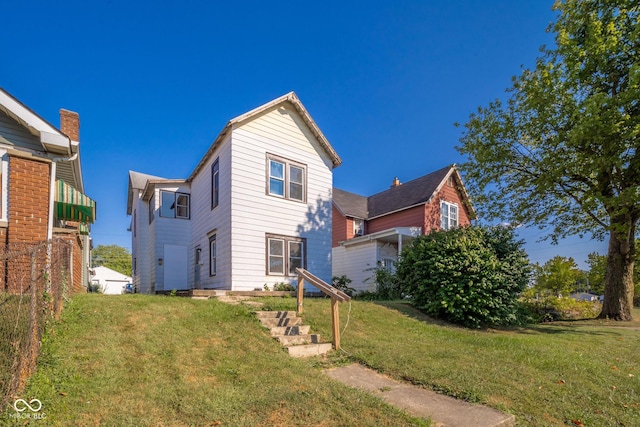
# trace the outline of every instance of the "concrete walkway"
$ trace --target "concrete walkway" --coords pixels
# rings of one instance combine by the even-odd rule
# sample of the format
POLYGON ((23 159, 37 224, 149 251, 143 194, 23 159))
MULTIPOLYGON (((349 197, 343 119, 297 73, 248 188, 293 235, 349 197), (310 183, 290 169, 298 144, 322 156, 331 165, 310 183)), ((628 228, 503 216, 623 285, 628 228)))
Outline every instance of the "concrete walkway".
POLYGON ((364 390, 405 411, 409 414, 417 417, 430 418, 435 425, 441 427, 515 427, 515 417, 491 408, 479 405, 474 405, 409 384, 399 382, 382 375, 359 364, 353 364, 345 367, 328 369, 323 371, 329 376, 350 386, 364 390))

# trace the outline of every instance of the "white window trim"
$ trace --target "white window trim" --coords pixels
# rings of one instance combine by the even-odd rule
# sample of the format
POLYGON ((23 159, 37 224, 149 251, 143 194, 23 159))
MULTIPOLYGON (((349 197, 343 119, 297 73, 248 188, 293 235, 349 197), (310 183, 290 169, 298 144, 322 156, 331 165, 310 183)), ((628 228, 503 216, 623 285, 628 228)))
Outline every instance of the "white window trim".
POLYGON ((266 194, 270 196, 302 203, 306 203, 307 199, 307 166, 304 164, 278 156, 271 154, 267 154, 266 171, 266 194), (302 185, 302 199, 298 199, 291 196, 291 168, 294 167, 302 170, 302 183, 293 183, 302 185), (283 177, 281 178, 271 176, 271 161, 278 163, 283 164, 283 177), (281 180, 283 184, 283 195, 271 191, 271 178, 281 180))
POLYGON ((355 237, 364 235, 365 233, 365 223, 363 219, 359 219, 355 218, 353 220, 353 233, 355 237), (358 227, 358 223, 362 225, 358 227))
POLYGON ((160 190, 159 200, 160 198, 159 217, 165 218, 190 219, 190 195, 191 194, 177 191, 165 190, 160 190), (164 199, 163 194, 173 194, 173 208, 168 208, 172 211, 173 215, 163 215, 164 199), (185 206, 187 210, 187 216, 178 216, 178 206, 177 204, 179 195, 187 197, 187 204, 180 206, 185 206))
POLYGON ((441 216, 440 221, 441 229, 445 230, 449 230, 458 226, 459 224, 459 207, 457 204, 444 201, 441 201, 441 205, 440 214, 441 216), (446 219, 448 223, 444 224, 445 218, 442 214, 444 207, 446 207, 447 213, 446 219), (455 219, 451 214, 452 208, 455 208, 455 219))
POLYGON ((190 195, 186 193, 175 192, 175 216, 176 218, 185 219, 189 219, 190 217, 190 195), (178 201, 181 196, 186 197, 186 204, 179 205, 178 201), (179 206, 186 209, 186 215, 180 215, 178 214, 179 210, 179 206))
POLYGON ((286 271, 287 271, 286 266, 286 243, 284 239, 280 238, 267 238, 267 275, 277 275, 284 276, 286 271), (282 257, 282 271, 271 271, 271 258, 282 257), (282 255, 272 255, 271 250, 270 252, 272 242, 280 242, 282 245, 282 255))

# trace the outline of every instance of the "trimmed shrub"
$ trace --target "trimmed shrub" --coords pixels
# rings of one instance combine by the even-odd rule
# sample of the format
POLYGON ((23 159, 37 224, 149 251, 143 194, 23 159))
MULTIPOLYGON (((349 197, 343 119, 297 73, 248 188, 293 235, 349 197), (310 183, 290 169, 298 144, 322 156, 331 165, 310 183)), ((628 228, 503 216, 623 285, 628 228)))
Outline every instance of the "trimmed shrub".
POLYGON ((443 231, 438 231, 416 238, 402 253, 396 272, 403 293, 412 297, 415 305, 431 316, 468 327, 493 326, 511 324, 518 322, 518 307, 517 298, 528 283, 530 272, 527 256, 522 247, 522 241, 516 241, 513 229, 502 227, 484 227, 472 226, 443 231))

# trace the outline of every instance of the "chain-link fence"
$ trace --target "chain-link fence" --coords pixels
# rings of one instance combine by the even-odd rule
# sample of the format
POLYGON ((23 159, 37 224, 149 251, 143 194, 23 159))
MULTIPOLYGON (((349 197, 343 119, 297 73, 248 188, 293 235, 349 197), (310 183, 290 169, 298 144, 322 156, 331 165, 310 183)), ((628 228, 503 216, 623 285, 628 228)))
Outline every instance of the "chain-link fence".
POLYGON ((69 296, 69 278, 72 273, 72 247, 68 241, 56 239, 39 244, 10 244, 0 250, 0 407, 4 407, 23 387, 27 379, 34 372, 44 330, 47 320, 58 317, 62 309, 63 299, 69 296))

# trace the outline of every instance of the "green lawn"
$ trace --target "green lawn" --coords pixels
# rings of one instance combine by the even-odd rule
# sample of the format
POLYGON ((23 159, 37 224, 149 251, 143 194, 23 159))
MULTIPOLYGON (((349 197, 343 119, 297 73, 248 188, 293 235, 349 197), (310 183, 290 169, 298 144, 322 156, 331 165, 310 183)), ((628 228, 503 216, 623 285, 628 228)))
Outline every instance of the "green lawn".
MULTIPOLYGON (((573 425, 572 420, 579 420, 586 426, 640 426, 640 322, 631 324, 597 321, 559 323, 504 331, 469 330, 433 322, 406 304, 356 301, 340 305, 343 350, 327 359, 291 359, 252 315, 250 307, 172 297, 132 295, 117 296, 81 295, 70 301, 54 334, 47 337, 40 366, 24 394, 25 399, 40 398, 47 421, 31 421, 31 425, 185 425, 329 425, 408 425, 421 423, 369 396, 329 380, 320 372, 323 367, 357 361, 391 376, 470 401, 483 403, 516 415, 518 426, 573 425)), ((312 329, 330 339, 330 301, 326 299, 306 299, 303 316, 312 329)), ((295 298, 263 299, 270 309, 295 309, 295 298)), ((9 419, 10 410, 0 420, 0 424, 9 419)))
MULTIPOLYGON (((471 330, 434 322, 406 304, 353 301, 350 313, 348 303, 341 304, 341 330, 349 321, 341 338, 343 359, 354 360, 394 377, 476 403, 483 403, 515 415, 519 426, 546 426, 573 425, 572 420, 579 420, 586 426, 640 426, 640 309, 634 312, 636 321, 630 324, 595 320, 549 324, 510 330, 471 330)), ((313 329, 327 336, 331 334, 330 301, 304 300, 305 316, 313 329)), ((295 309, 295 300, 279 299, 268 303, 273 309, 284 308, 295 309)))
POLYGON ((39 399, 43 406, 38 415, 47 418, 36 420, 28 418, 28 410, 19 419, 12 407, 0 414, 0 424, 52 426, 167 426, 346 425, 427 425, 424 421, 414 419, 368 395, 332 381, 322 373, 316 359, 292 359, 258 322, 248 306, 233 306, 215 301, 197 301, 185 298, 135 295, 110 296, 87 294, 74 297, 64 310, 61 321, 46 339, 38 369, 21 397, 26 400, 39 399))

